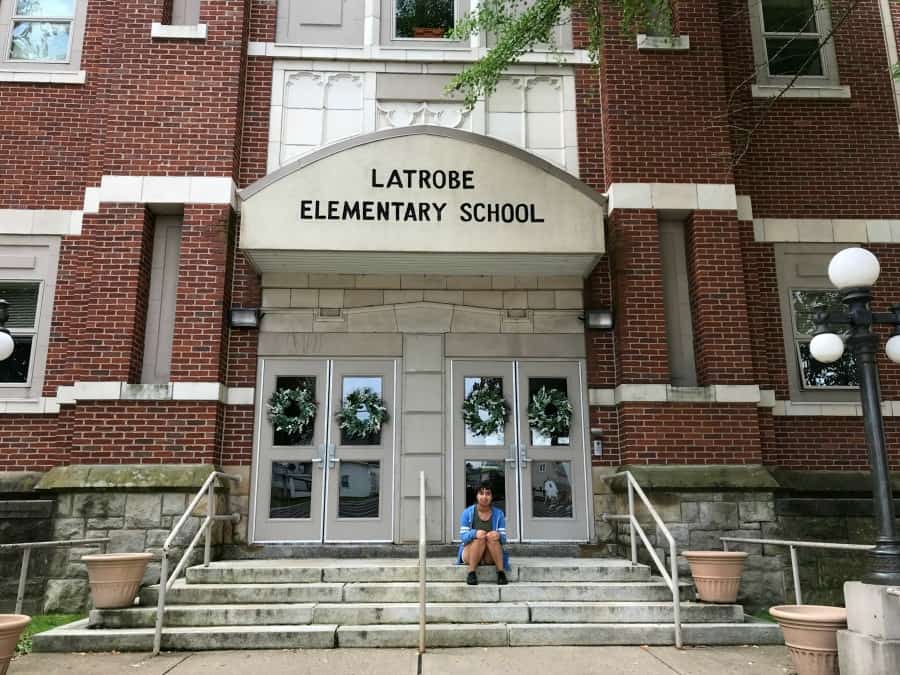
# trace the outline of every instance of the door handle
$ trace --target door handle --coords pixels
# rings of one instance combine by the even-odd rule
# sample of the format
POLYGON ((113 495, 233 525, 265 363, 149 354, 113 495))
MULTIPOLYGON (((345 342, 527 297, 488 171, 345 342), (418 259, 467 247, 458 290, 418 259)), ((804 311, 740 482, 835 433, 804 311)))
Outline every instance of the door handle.
POLYGON ((527 447, 524 445, 519 445, 519 459, 522 465, 526 465, 532 461, 532 459, 527 457, 527 447))
POLYGON ((318 464, 320 469, 324 469, 324 458, 326 453, 326 449, 324 444, 317 446, 317 451, 318 457, 313 457, 310 461, 314 464, 318 464))
POLYGON ((340 463, 341 460, 335 456, 336 448, 334 444, 330 444, 326 446, 326 455, 328 463, 329 470, 334 468, 335 465, 340 463))
POLYGON ((512 457, 505 458, 505 463, 510 464, 514 464, 517 462, 516 453, 516 446, 514 443, 509 445, 509 449, 512 455, 512 457))

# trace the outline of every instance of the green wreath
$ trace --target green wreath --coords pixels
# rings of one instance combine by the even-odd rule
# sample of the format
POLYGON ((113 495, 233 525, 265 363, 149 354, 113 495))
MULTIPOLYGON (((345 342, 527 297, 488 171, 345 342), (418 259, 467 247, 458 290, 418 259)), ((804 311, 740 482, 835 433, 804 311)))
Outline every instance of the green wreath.
POLYGON ((390 418, 383 400, 376 392, 368 388, 361 388, 350 393, 344 400, 343 406, 336 415, 340 428, 345 434, 348 439, 364 439, 378 434, 383 426, 390 418))
POLYGON ((489 379, 474 385, 471 391, 462 404, 462 415, 465 426, 476 436, 486 437, 503 430, 509 417, 510 409, 503 396, 502 386, 499 380, 489 379))
POLYGON ((544 436, 551 437, 565 436, 569 431, 572 413, 572 407, 565 393, 555 388, 542 387, 532 395, 528 408, 528 418, 530 426, 544 436))
POLYGON ((292 436, 302 436, 314 419, 317 411, 318 405, 314 397, 314 392, 304 387, 280 388, 273 393, 268 402, 268 418, 276 431, 288 433, 292 436), (295 414, 288 414, 289 411, 295 414))

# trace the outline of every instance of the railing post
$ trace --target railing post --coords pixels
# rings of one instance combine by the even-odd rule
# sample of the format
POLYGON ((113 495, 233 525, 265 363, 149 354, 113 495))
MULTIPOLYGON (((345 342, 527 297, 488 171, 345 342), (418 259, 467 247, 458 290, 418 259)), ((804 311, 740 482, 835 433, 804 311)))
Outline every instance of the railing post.
POLYGON ((795 594, 795 604, 799 605, 803 604, 800 584, 799 569, 797 555, 797 551, 795 546, 790 546, 790 553, 794 586, 795 594))
POLYGON ((214 503, 214 493, 215 480, 210 483, 207 494, 207 519, 204 525, 205 529, 204 538, 205 536, 204 551, 204 567, 208 567, 210 562, 211 554, 211 543, 213 524, 213 518, 215 514, 214 503))
POLYGON ((637 543, 635 535, 635 529, 634 525, 635 521, 634 504, 634 497, 632 481, 633 480, 630 473, 628 473, 627 485, 628 489, 629 526, 631 549, 631 560, 632 564, 637 564, 637 543))
POLYGON ((167 553, 163 548, 161 560, 160 577, 157 606, 157 612, 153 645, 153 656, 159 655, 161 644, 161 638, 163 623, 168 566, 167 553))
POLYGON ((23 548, 22 564, 21 567, 15 607, 15 614, 22 614, 23 605, 30 559, 31 547, 27 546, 23 548))
POLYGON ((424 653, 426 648, 426 520, 425 472, 421 471, 419 477, 420 500, 419 519, 419 650, 420 654, 424 653))
POLYGON ((670 576, 673 588, 673 614, 675 638, 675 644, 676 648, 682 648, 682 636, 680 614, 680 597, 679 578, 677 558, 677 552, 673 541, 670 548, 670 555, 671 559, 670 568, 670 576))

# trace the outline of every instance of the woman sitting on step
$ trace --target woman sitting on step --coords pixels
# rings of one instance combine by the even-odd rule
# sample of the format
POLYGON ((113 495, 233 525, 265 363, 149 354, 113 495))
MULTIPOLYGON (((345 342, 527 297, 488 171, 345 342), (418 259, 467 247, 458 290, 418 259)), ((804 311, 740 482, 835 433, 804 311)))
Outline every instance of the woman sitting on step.
POLYGON ((508 584, 505 570, 509 569, 508 553, 502 549, 507 540, 505 516, 502 510, 492 506, 492 490, 489 482, 481 482, 476 495, 476 503, 466 508, 462 513, 460 520, 460 534, 461 542, 458 554, 457 564, 467 564, 469 571, 467 577, 467 585, 478 585, 478 579, 476 571, 479 564, 493 564, 497 570, 497 585, 504 585, 508 584))

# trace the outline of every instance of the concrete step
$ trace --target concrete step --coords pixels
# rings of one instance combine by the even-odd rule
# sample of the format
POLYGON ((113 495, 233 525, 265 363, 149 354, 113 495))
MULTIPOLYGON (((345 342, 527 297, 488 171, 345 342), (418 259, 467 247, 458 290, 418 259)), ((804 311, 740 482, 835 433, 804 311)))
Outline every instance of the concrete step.
MULTIPOLYGON (((220 552, 222 559, 233 560, 245 559, 250 560, 299 558, 387 559, 392 558, 418 558, 418 544, 329 544, 268 544, 240 545, 228 544, 221 547, 220 552)), ((506 547, 513 559, 527 557, 580 558, 584 546, 577 543, 555 542, 557 543, 510 543, 506 547)), ((440 558, 454 559, 457 552, 458 544, 440 544, 432 543, 427 546, 427 557, 433 561, 440 558)))
MULTIPOLYGON (((612 645, 674 645, 674 626, 670 623, 589 624, 581 623, 509 624, 509 646, 589 646, 612 645)), ((767 622, 749 622, 745 623, 720 623, 682 624, 683 644, 706 645, 784 644, 780 627, 776 624, 767 622)))
MULTIPOLYGON (((322 602, 342 602, 344 584, 305 583, 301 584, 209 584, 189 585, 179 578, 166 594, 166 605, 267 604, 322 602)), ((141 606, 155 606, 157 602, 158 585, 141 588, 140 601, 141 606)))
MULTIPOLYGON (((248 604, 238 605, 173 605, 166 608, 166 626, 251 626, 321 624, 406 624, 419 622, 419 603, 308 603, 269 605, 248 604)), ((427 604, 428 623, 590 623, 647 623, 672 621, 672 604, 663 602, 537 602, 441 603, 427 604)), ((126 609, 95 609, 90 613, 89 626, 99 628, 148 628, 155 625, 156 609, 152 607, 133 607, 126 609)), ((681 606, 682 621, 689 623, 738 623, 744 620, 740 605, 709 605, 685 602, 681 606)))
MULTIPOLYGON (((562 582, 546 584, 534 583, 518 583, 500 587, 500 600, 507 602, 655 602, 671 601, 672 593, 667 585, 661 581, 649 581, 647 582, 590 582, 586 583, 562 582)), ((680 586, 681 600, 691 600, 693 596, 693 586, 683 582, 680 586)))
MULTIPOLYGON (((269 626, 230 626, 166 628, 163 633, 161 644, 163 650, 188 651, 236 649, 281 649, 285 648, 328 649, 335 647, 335 625, 273 625, 269 626)), ((88 618, 33 636, 33 649, 38 652, 151 651, 154 632, 152 628, 116 629, 88 628, 88 618)))
MULTIPOLYGON (((213 561, 209 567, 197 566, 188 569, 186 577, 189 584, 214 583, 261 583, 410 582, 418 580, 418 561, 414 559, 351 560, 339 559, 290 559, 284 560, 213 561)), ((541 582, 568 581, 639 581, 649 579, 650 571, 646 565, 633 565, 628 561, 613 559, 544 558, 528 558, 514 562, 508 574, 510 581, 541 582)), ((434 582, 464 581, 468 570, 450 560, 429 561, 427 568, 427 579, 434 582)), ((493 569, 486 566, 478 569, 479 578, 485 581, 492 581, 496 578, 493 569)))
MULTIPOLYGON (((489 623, 487 624, 430 624, 426 630, 426 646, 431 647, 508 647, 508 625, 501 623, 489 623)), ((336 629, 336 645, 343 648, 366 647, 392 648, 413 647, 418 646, 419 629, 416 625, 343 625, 336 629)))

